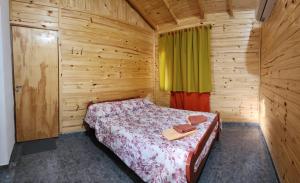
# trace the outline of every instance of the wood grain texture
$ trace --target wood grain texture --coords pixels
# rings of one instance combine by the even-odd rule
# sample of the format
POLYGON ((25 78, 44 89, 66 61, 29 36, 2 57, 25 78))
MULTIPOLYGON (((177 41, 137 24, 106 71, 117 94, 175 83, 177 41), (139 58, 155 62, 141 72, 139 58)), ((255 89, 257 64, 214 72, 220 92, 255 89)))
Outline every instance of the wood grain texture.
MULTIPOLYGON (((169 23, 176 25, 186 18, 194 18, 203 19, 204 14, 209 14, 227 12, 227 7, 226 0, 154 0, 148 1, 144 0, 126 0, 130 2, 150 23, 154 27, 169 23)), ((231 0, 231 10, 236 11, 253 10, 256 8, 257 0, 231 0)))
POLYGON ((17 142, 23 141, 55 137, 58 135, 58 56, 57 33, 56 31, 52 31, 19 27, 12 26, 13 44, 14 75, 15 95, 16 125, 17 142))
POLYGON ((204 5, 203 0, 198 0, 198 4, 199 10, 200 19, 204 19, 204 5))
MULTIPOLYGON (((170 7, 178 19, 181 19, 189 17, 197 17, 201 18, 201 14, 203 14, 204 17, 206 7, 205 6, 205 1, 203 0, 200 2, 199 0, 184 0, 180 1, 174 0, 169 0, 170 7), (201 9, 200 10, 199 6, 201 2, 201 9)), ((167 21, 163 22, 166 23, 167 23, 167 21)))
POLYGON ((153 97, 154 78, 153 69, 153 31, 124 23, 92 14, 66 9, 62 9, 60 21, 61 43, 61 67, 62 97, 61 132, 68 132, 82 129, 82 122, 86 109, 86 104, 92 100, 104 100, 137 96, 142 96, 153 97))
MULTIPOLYGON (((234 12, 235 18, 230 18, 227 13, 207 14, 204 22, 199 22, 199 17, 193 21, 188 21, 177 26, 171 24, 160 26, 158 30, 161 33, 189 27, 198 26, 204 24, 212 24, 211 37, 211 54, 213 90, 211 94, 211 105, 212 111, 220 111, 223 121, 242 122, 258 122, 258 118, 259 68, 260 34, 260 25, 255 21, 254 11, 242 11, 240 12, 234 12)), ((159 79, 157 62, 156 63, 156 73, 155 96, 156 103, 165 106, 169 106, 170 97, 169 93, 160 91, 159 88, 159 79)), ((156 62, 158 59, 158 55, 156 55, 156 62)))
POLYGON ((40 28, 45 29, 50 29, 57 30, 58 28, 58 2, 53 0, 40 0, 36 1, 26 0, 11 0, 10 3, 10 20, 11 24, 16 25, 32 27, 40 28))
POLYGON ((153 30, 156 30, 156 25, 152 19, 148 16, 147 17, 147 12, 141 10, 141 7, 137 4, 136 4, 134 0, 126 0, 131 7, 147 22, 153 30))
MULTIPOLYGON (((229 0, 204 0, 205 5, 205 9, 206 9, 205 13, 210 14, 214 13, 218 13, 227 12, 227 2, 225 2, 229 0)), ((259 1, 253 0, 246 0, 248 1, 242 0, 230 0, 232 5, 232 9, 233 11, 237 11, 254 10, 257 6, 257 2, 259 1)))
POLYGON ((261 62, 261 80, 260 103, 260 117, 261 127, 266 140, 281 182, 295 183, 300 181, 300 61, 299 63, 300 55, 300 5, 300 1, 290 1, 278 0, 270 18, 263 24, 262 29, 261 62))
POLYGON ((86 104, 92 100, 110 100, 118 98, 123 98, 135 96, 146 96, 152 99, 154 91, 154 63, 153 59, 154 37, 154 33, 152 29, 131 7, 125 0, 84 0, 11 0, 11 23, 18 26, 35 27, 43 29, 57 29, 59 33, 59 103, 60 133, 79 131, 83 131, 82 124, 86 109, 86 104), (56 24, 44 26, 44 23, 50 20, 56 24), (53 16, 48 16, 50 10, 53 16))
POLYGON ((149 1, 133 0, 127 0, 133 5, 134 5, 139 12, 144 15, 144 16, 153 26, 167 22, 174 22, 174 19, 168 8, 165 4, 163 0, 153 0, 149 1))
POLYGON ((59 8, 62 8, 71 10, 84 12, 105 17, 140 27, 151 30, 150 26, 139 15, 135 10, 133 10, 127 2, 123 0, 109 0, 111 1, 103 0, 83 0, 85 1, 79 0, 10 0, 10 20, 11 24, 15 25, 31 27, 46 29, 58 30, 58 14, 59 8))
POLYGON ((178 24, 178 20, 175 14, 172 9, 171 9, 168 1, 166 0, 162 0, 164 4, 167 8, 168 11, 173 19, 174 23, 177 24, 178 24))
POLYGON ((77 11, 79 11, 91 14, 97 15, 122 22, 139 27, 146 28, 144 29, 153 30, 136 11, 124 0, 60 0, 60 4, 62 8, 77 11))
POLYGON ((227 13, 231 16, 233 16, 233 9, 232 4, 232 0, 226 0, 226 7, 227 13))

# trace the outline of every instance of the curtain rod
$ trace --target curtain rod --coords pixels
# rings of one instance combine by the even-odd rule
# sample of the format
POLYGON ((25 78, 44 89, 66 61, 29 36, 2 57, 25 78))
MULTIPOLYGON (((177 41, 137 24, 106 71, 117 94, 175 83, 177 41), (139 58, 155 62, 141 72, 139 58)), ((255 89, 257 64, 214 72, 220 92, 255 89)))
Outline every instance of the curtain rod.
POLYGON ((210 24, 202 24, 204 25, 199 25, 191 27, 180 29, 175 30, 167 32, 159 33, 159 35, 167 34, 174 33, 181 31, 185 31, 193 28, 206 27, 210 29, 212 29, 212 25, 210 24))

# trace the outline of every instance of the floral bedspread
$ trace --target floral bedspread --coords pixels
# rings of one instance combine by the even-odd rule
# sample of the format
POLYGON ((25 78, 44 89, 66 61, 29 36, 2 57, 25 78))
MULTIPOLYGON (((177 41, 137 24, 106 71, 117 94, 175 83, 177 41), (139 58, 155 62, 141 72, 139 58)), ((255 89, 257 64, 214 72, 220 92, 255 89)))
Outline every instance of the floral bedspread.
MULTIPOLYGON (((88 110, 86 115, 85 120, 91 127, 95 129, 96 136, 99 141, 109 148, 146 182, 186 182, 185 170, 186 162, 189 151, 193 151, 200 139, 204 134, 215 117, 214 113, 197 112, 160 107, 155 105, 144 99, 133 99, 124 101, 95 104, 91 105, 88 110), (208 117, 207 121, 197 126, 197 132, 185 138, 173 141, 169 141, 162 136, 162 131, 172 127, 173 125, 186 123, 187 116, 193 114, 201 114, 208 117)), ((207 153, 216 134, 214 131, 210 137, 196 164, 197 167, 207 153)))

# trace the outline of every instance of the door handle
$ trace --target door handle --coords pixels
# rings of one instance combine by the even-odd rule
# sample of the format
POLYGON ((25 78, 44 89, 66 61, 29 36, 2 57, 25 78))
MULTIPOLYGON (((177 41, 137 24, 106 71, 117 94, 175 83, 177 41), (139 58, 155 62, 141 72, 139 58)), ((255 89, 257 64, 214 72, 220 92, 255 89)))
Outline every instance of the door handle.
POLYGON ((15 91, 18 92, 20 91, 18 90, 22 88, 22 86, 21 85, 17 85, 16 87, 15 85, 15 91))

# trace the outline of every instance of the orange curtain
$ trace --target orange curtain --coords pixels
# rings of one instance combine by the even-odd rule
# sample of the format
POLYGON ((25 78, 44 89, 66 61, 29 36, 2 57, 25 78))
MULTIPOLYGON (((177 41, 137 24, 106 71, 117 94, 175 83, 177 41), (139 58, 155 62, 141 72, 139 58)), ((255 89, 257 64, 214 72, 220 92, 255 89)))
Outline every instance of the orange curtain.
POLYGON ((171 98, 170 105, 172 108, 188 110, 197 111, 210 112, 210 93, 208 92, 209 93, 187 92, 171 92, 171 98))

